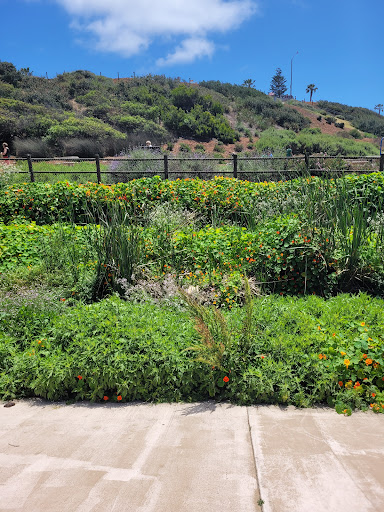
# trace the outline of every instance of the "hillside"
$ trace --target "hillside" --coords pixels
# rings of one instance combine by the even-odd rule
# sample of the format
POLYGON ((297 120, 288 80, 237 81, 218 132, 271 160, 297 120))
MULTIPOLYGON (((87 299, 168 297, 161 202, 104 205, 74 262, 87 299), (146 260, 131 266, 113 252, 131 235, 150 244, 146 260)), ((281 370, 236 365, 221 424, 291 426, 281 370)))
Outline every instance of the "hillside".
POLYGON ((17 70, 13 64, 0 61, 0 137, 10 144, 12 154, 23 156, 29 153, 35 156, 79 155, 86 158, 97 153, 103 156, 112 156, 127 148, 143 144, 148 140, 176 154, 179 150, 214 154, 218 157, 229 156, 233 151, 259 155, 266 151, 283 152, 290 145, 295 153, 325 151, 329 154, 352 154, 361 155, 377 153, 377 142, 374 137, 384 134, 384 118, 371 111, 325 102, 310 105, 294 102, 282 103, 253 88, 214 81, 204 81, 198 84, 186 84, 180 80, 158 75, 116 80, 94 74, 84 70, 61 74, 53 79, 32 76, 28 69, 17 70), (370 129, 371 134, 359 133, 364 127, 370 129))

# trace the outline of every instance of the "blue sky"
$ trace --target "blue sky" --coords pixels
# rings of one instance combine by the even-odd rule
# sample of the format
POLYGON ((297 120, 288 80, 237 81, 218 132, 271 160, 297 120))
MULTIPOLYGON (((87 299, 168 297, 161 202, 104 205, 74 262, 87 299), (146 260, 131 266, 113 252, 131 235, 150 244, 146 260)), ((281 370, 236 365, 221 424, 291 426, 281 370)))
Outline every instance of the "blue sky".
POLYGON ((145 75, 149 73, 197 81, 212 80, 240 84, 247 78, 255 79, 255 88, 269 93, 271 78, 279 66, 286 79, 289 93, 292 66, 292 93, 299 100, 310 98, 305 92, 307 84, 314 83, 318 88, 313 100, 323 99, 373 109, 376 104, 384 102, 384 76, 383 3, 379 0, 184 0, 0 0, 3 21, 0 36, 0 60, 13 62, 17 68, 28 67, 35 75, 53 77, 62 72, 84 69, 113 78, 145 75))

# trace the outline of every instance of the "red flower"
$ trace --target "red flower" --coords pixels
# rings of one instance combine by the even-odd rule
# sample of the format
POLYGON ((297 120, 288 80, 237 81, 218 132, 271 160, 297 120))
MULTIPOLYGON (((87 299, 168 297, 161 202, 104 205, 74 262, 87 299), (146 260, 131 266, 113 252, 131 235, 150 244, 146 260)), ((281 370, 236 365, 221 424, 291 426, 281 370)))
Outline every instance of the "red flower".
POLYGON ((338 383, 341 388, 343 386, 343 382, 341 381, 338 382, 338 383))
POLYGON ((228 382, 229 381, 229 377, 227 376, 226 375, 223 379, 224 382, 228 382))
POLYGON ((108 396, 104 396, 103 399, 105 401, 109 400, 109 397, 108 396))
POLYGON ((84 378, 80 375, 79 375, 76 377, 80 380, 81 380, 84 378))
POLYGON ((120 395, 118 395, 117 398, 118 401, 121 401, 122 400, 122 396, 120 395))

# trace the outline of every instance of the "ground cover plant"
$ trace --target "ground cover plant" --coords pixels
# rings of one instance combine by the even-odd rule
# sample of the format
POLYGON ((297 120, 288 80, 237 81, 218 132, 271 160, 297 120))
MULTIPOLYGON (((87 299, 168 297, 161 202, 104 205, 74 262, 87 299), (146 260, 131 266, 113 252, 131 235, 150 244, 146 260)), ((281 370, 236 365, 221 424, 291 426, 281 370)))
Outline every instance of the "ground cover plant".
POLYGON ((21 306, 16 314, 8 312, 6 304, 2 304, 2 321, 5 325, 0 340, 0 387, 3 397, 39 396, 50 399, 127 401, 136 399, 161 401, 198 400, 210 397, 242 404, 275 403, 308 406, 325 402, 336 407, 338 411, 350 414, 353 408, 370 408, 382 413, 384 403, 382 363, 383 301, 363 295, 353 297, 341 295, 326 302, 318 297, 296 298, 272 296, 255 299, 247 330, 243 331, 245 308, 237 308, 229 313, 219 314, 217 309, 209 311, 203 308, 204 313, 195 330, 188 314, 178 306, 164 308, 154 304, 122 301, 115 296, 87 306, 79 304, 69 307, 60 302, 53 308, 34 308, 29 305, 21 306))
POLYGON ((306 406, 324 402, 349 415, 354 407, 383 412, 383 248, 383 177, 379 172, 368 175, 348 175, 335 179, 306 176, 285 182, 254 183, 221 177, 208 181, 193 179, 170 181, 155 177, 108 185, 65 183, 2 184, 0 199, 0 348, 0 391, 3 397, 40 396, 51 399, 132 400, 196 400, 211 397, 241 403, 282 403, 306 406))

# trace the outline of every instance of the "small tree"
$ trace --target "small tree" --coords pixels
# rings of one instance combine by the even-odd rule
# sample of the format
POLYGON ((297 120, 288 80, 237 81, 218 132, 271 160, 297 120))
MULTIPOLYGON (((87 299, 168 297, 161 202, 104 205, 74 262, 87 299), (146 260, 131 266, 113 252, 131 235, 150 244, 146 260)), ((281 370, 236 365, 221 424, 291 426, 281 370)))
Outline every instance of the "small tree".
POLYGON ((275 75, 272 77, 270 89, 279 99, 287 90, 286 83, 286 80, 282 74, 281 68, 277 68, 275 75))
POLYGON ((306 89, 306 93, 310 93, 310 102, 312 102, 312 99, 313 93, 317 91, 319 89, 314 85, 316 84, 309 84, 306 89))
POLYGON ((12 85, 16 87, 21 80, 22 79, 22 75, 21 74, 12 63, 4 61, 0 61, 0 80, 4 82, 12 85))
POLYGON ((256 81, 251 79, 248 79, 244 80, 244 81, 242 85, 243 86, 250 88, 254 86, 255 82, 256 81))
POLYGON ((378 112, 380 116, 381 111, 383 108, 383 104, 378 104, 373 108, 378 111, 378 112))

